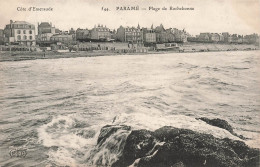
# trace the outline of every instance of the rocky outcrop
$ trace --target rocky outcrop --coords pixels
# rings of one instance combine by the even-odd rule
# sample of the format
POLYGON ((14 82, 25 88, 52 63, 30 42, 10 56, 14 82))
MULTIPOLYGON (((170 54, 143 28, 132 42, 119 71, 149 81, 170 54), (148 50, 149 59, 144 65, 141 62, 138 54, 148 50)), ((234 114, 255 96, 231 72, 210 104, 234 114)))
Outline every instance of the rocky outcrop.
POLYGON ((97 142, 99 145, 103 145, 101 144, 109 137, 113 134, 117 132, 117 131, 121 129, 121 130, 125 130, 130 131, 131 129, 131 127, 130 126, 122 125, 114 126, 116 125, 107 125, 101 128, 99 136, 97 142))
POLYGON ((118 160, 113 163, 111 167, 139 166, 137 167, 216 167, 255 167, 259 166, 259 150, 257 149, 249 148, 244 142, 233 140, 227 138, 223 139, 216 138, 212 135, 199 133, 188 129, 182 129, 166 126, 156 130, 154 132, 146 130, 135 130, 131 131, 131 127, 122 125, 123 126, 107 126, 103 129, 99 139, 99 143, 106 140, 107 137, 123 128, 130 133, 126 139, 125 143, 118 160))
POLYGON ((233 133, 233 129, 231 125, 225 120, 219 119, 220 118, 213 119, 209 119, 205 117, 200 117, 202 118, 198 118, 198 119, 203 121, 206 122, 206 123, 211 125, 214 126, 224 129, 230 132, 231 133, 233 133))
POLYGON ((228 131, 235 136, 236 136, 242 139, 248 139, 244 137, 244 136, 236 134, 233 130, 232 126, 225 120, 220 119, 218 118, 214 119, 210 119, 205 117, 200 117, 202 118, 198 118, 196 119, 201 120, 205 122, 210 125, 218 127, 224 129, 228 131))
POLYGON ((119 160, 115 163, 113 165, 114 167, 116 166, 120 167, 127 166, 131 165, 135 160, 142 157, 146 157, 150 150, 151 151, 155 144, 156 140, 154 136, 153 132, 145 130, 136 130, 131 132, 126 141, 125 146, 123 149, 123 153, 119 160))
POLYGON ((184 166, 191 167, 200 167, 204 166, 211 167, 216 167, 249 166, 249 161, 252 160, 252 164, 258 165, 257 164, 259 161, 259 150, 249 148, 244 142, 227 139, 218 139, 211 135, 207 134, 203 134, 189 130, 185 129, 180 129, 169 127, 164 127, 155 131, 154 135, 157 140, 165 142, 158 150, 156 154, 154 155, 148 160, 146 158, 142 158, 139 162, 139 166, 155 166, 171 166, 179 162, 183 162, 184 166), (255 157, 256 159, 250 159, 255 157))

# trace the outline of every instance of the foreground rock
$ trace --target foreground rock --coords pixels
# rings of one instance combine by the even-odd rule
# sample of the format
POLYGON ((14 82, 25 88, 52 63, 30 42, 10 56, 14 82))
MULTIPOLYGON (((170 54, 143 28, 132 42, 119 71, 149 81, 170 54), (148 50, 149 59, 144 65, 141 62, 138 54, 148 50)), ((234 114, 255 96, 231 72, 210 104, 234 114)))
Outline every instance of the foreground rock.
POLYGON ((119 130, 126 130, 130 131, 131 129, 131 127, 129 126, 121 125, 115 126, 109 125, 107 125, 103 127, 102 128, 100 131, 100 132, 97 142, 100 145, 102 145, 105 140, 111 136, 111 135, 115 133, 119 130))
POLYGON ((205 117, 200 117, 202 118, 197 118, 213 126, 215 126, 226 130, 230 132, 231 133, 233 133, 233 129, 231 125, 226 121, 218 118, 216 119, 209 119, 205 117))
POLYGON ((242 139, 248 139, 244 137, 244 136, 236 134, 233 130, 232 126, 225 120, 223 120, 218 118, 214 119, 209 119, 205 117, 200 117, 202 118, 198 118, 198 119, 203 121, 210 125, 218 127, 224 129, 228 131, 235 136, 236 136, 242 139))
POLYGON ((185 129, 181 129, 168 126, 163 127, 154 131, 154 132, 146 130, 135 130, 131 131, 131 127, 122 125, 124 126, 106 126, 102 128, 102 132, 100 135, 98 144, 101 145, 111 135, 121 129, 128 131, 130 133, 121 149, 119 159, 115 161, 112 165, 114 167, 136 166, 141 167, 210 167, 259 167, 259 150, 257 149, 249 148, 243 141, 235 141, 227 138, 223 139, 219 139, 209 134, 204 134, 185 129))

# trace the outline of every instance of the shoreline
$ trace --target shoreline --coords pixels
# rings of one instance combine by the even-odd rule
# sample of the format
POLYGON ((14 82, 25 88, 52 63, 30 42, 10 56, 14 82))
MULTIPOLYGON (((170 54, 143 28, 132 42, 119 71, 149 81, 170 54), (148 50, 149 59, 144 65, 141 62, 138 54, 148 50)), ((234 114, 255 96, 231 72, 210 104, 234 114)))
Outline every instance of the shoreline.
MULTIPOLYGON (((215 50, 204 49, 200 49, 201 46, 197 45, 185 45, 179 48, 182 48, 178 51, 157 51, 139 52, 125 53, 121 53, 110 51, 86 51, 70 52, 66 52, 62 53, 54 51, 46 51, 44 56, 44 52, 34 51, 35 52, 27 51, 11 51, 13 52, 7 51, 0 51, 0 62, 15 61, 35 60, 38 59, 53 59, 66 58, 87 57, 109 56, 126 55, 140 55, 159 54, 180 53, 194 53, 203 52, 201 53, 208 52, 224 52, 245 51, 251 51, 260 50, 260 48, 256 46, 255 47, 255 48, 250 47, 247 49, 239 49, 235 48, 226 50, 215 49, 215 50), (193 50, 193 48, 199 49, 201 50, 193 50)), ((230 47, 234 47, 231 45, 225 45, 223 46, 230 47)), ((209 45, 209 46, 213 47, 211 46, 217 47, 214 45, 209 45)), ((204 47, 206 46, 201 45, 204 47)))

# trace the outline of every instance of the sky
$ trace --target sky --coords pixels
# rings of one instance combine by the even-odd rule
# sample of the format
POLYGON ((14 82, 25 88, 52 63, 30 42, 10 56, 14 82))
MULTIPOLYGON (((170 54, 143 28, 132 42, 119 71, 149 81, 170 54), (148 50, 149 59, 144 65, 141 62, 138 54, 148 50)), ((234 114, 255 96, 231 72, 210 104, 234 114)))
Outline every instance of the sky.
POLYGON ((105 25, 111 29, 117 29, 120 25, 125 26, 137 26, 139 22, 141 27, 149 27, 153 24, 154 27, 163 24, 165 28, 173 28, 184 29, 192 35, 196 35, 202 32, 209 32, 216 33, 227 32, 240 34, 244 35, 254 33, 260 34, 260 0, 159 0, 76 0, 1 0, 0 13, 0 29, 4 28, 6 24, 9 24, 10 20, 17 21, 26 21, 36 25, 39 22, 51 22, 57 28, 64 30, 82 28, 92 28, 96 25, 101 24, 105 25), (18 6, 28 9, 30 7, 46 8, 50 7, 53 8, 53 12, 47 11, 36 12, 28 11, 17 11, 18 6), (132 11, 119 11, 115 8, 123 6, 139 6, 139 9, 146 8, 146 10, 132 11), (195 10, 185 11, 178 10, 178 11, 169 10, 170 6, 175 7, 191 7, 195 10), (160 11, 149 10, 149 7, 158 8, 166 7, 168 10, 158 10, 160 11), (101 7, 110 9, 108 11, 103 11, 101 7))

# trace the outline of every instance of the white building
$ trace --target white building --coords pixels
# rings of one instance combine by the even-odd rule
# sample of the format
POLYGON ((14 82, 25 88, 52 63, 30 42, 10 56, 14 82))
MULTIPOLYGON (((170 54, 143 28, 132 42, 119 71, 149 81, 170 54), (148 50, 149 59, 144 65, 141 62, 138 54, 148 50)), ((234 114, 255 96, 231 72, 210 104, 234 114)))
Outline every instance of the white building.
POLYGON ((4 30, 5 37, 8 39, 9 43, 18 43, 21 45, 31 46, 35 46, 36 42, 35 37, 35 27, 34 25, 24 21, 17 21, 13 22, 11 19, 10 24, 6 25, 5 29, 4 30))

